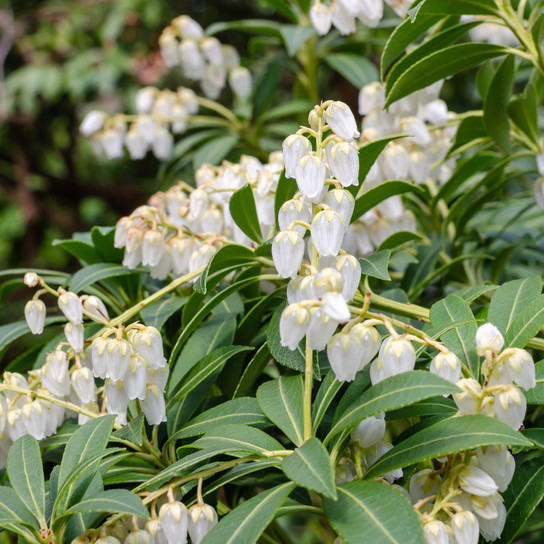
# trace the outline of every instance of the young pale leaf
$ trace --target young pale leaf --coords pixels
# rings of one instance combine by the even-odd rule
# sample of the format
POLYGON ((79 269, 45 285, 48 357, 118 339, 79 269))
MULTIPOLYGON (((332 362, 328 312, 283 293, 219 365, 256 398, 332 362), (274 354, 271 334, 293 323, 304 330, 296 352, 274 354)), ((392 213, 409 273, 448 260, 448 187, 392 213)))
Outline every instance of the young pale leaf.
POLYGON ((434 396, 452 393, 459 391, 455 385, 429 372, 416 370, 393 376, 379 383, 372 387, 345 409, 333 426, 325 441, 326 444, 336 433, 354 426, 360 421, 370 416, 400 408, 434 396))
POLYGON ((282 376, 278 379, 269 381, 260 386, 256 395, 259 405, 268 418, 283 431, 292 442, 299 446, 303 443, 304 427, 303 407, 304 387, 302 376, 298 375, 294 376, 282 376))
POLYGON ((274 518, 281 505, 294 488, 294 484, 288 482, 258 494, 235 508, 216 525, 202 540, 202 544, 254 544, 268 525, 274 518))
POLYGON ((510 281, 504 284, 496 290, 492 298, 488 311, 487 320, 498 328, 505 337, 515 320, 535 299, 539 299, 542 289, 542 278, 539 276, 532 277, 510 281))
POLYGON ((67 515, 79 512, 100 512, 117 513, 135 516, 142 519, 149 519, 149 512, 146 507, 142 504, 141 499, 135 494, 127 490, 119 489, 111 489, 102 492, 96 496, 84 499, 66 511, 67 515))
POLYGON ((255 453, 260 454, 271 451, 276 451, 284 449, 280 443, 264 432, 258 429, 244 425, 228 424, 214 429, 210 431, 203 437, 192 443, 190 447, 205 449, 209 451, 214 449, 219 452, 227 452, 238 451, 255 453))
POLYGON ((458 356, 460 360, 466 363, 473 376, 477 379, 479 375, 480 361, 476 352, 475 341, 475 337, 478 325, 468 304, 460 297, 456 295, 450 295, 431 306, 430 315, 432 325, 435 330, 443 329, 456 322, 463 321, 473 321, 458 326, 440 335, 440 338, 445 345, 458 356))
POLYGON ((388 273, 388 269, 389 259, 391 255, 391 250, 387 249, 384 249, 366 257, 359 259, 362 274, 384 280, 390 281, 391 279, 388 273))
POLYGON ((12 444, 8 452, 7 465, 7 471, 10 482, 13 488, 21 500, 33 515, 39 520, 44 520, 45 510, 45 499, 44 476, 41 456, 38 441, 30 435, 24 435, 12 444))
POLYGON ((485 60, 504 55, 507 48, 495 44, 477 43, 462 43, 449 46, 441 50, 433 52, 411 66, 399 77, 391 88, 386 98, 386 107, 417 90, 424 88, 440 80, 477 65, 485 60))
POLYGON ((124 276, 146 271, 146 268, 133 269, 129 269, 123 265, 110 263, 97 263, 85 267, 78 271, 73 275, 69 285, 71 291, 76 292, 76 293, 97 282, 103 280, 113 277, 124 276))
POLYGON ((229 201, 229 209, 233 219, 238 227, 251 239, 262 244, 263 238, 259 224, 256 206, 253 191, 251 185, 248 184, 234 192, 229 201))
POLYGON ((334 475, 334 471, 327 451, 317 438, 311 438, 300 447, 296 448, 292 454, 284 458, 281 467, 286 476, 298 485, 307 488, 336 501, 337 496, 334 475))
POLYGON ((532 513, 542 500, 544 496, 544 455, 523 463, 516 470, 512 480, 507 489, 503 494, 504 501, 507 512, 505 527, 500 538, 501 543, 508 544, 512 541, 532 513))
POLYGON ((323 60, 333 69, 358 89, 360 89, 366 85, 379 79, 379 75, 377 70, 373 63, 361 55, 352 53, 329 53, 323 57, 323 60))
POLYGON ((379 458, 366 474, 364 478, 372 478, 390 471, 420 462, 429 459, 446 456, 461 451, 489 445, 510 445, 531 446, 532 442, 506 424, 496 419, 481 415, 467 415, 469 416, 455 417, 445 419, 411 436, 391 449, 383 456, 379 458))
POLYGON ((493 138, 505 151, 509 151, 511 146, 510 139, 510 124, 506 108, 512 94, 514 75, 514 56, 508 55, 501 63, 497 69, 490 83, 484 102, 484 124, 488 132, 493 138))
POLYGON ((424 196, 424 191, 420 187, 412 183, 394 180, 383 183, 363 193, 355 202, 354 210, 351 221, 352 222, 359 218, 365 213, 383 201, 392 196, 407 193, 413 193, 419 196, 424 196))
POLYGON ((358 481, 341 484, 337 487, 338 497, 336 501, 324 497, 323 505, 326 516, 332 526, 347 544, 385 543, 390 544, 425 544, 426 540, 423 533, 423 527, 418 515, 409 501, 400 493, 388 486, 379 482, 358 481))

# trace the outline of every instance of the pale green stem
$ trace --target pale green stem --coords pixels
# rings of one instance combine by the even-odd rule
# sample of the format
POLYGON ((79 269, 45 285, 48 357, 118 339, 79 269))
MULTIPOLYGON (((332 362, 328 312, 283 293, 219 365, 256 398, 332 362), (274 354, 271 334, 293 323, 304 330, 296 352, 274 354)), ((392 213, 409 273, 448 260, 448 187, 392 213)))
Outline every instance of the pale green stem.
POLYGON ((309 345, 308 339, 306 337, 305 369, 304 386, 304 397, 303 401, 304 407, 304 441, 309 440, 313 435, 311 410, 313 378, 313 353, 309 345))

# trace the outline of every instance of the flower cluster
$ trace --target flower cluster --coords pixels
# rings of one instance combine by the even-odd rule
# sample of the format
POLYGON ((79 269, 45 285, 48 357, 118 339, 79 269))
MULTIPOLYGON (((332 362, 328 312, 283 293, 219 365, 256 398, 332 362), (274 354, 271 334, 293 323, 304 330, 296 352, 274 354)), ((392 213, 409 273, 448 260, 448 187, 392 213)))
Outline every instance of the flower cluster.
MULTIPOLYGON (((329 4, 323 3, 322 0, 314 0, 310 10, 310 18, 313 26, 318 34, 322 36, 328 33, 332 25, 343 35, 348 35, 356 32, 356 21, 357 19, 369 27, 374 27, 378 25, 382 18, 384 9, 383 0, 331 0, 329 4)), ((406 14, 409 6, 412 2, 409 0, 384 0, 402 19, 406 14)))
POLYGON ((489 322, 478 328, 476 339, 477 353, 485 359, 482 365, 483 386, 473 378, 461 379, 457 384, 463 391, 453 396, 461 414, 476 414, 481 413, 498 419, 506 423, 516 430, 520 428, 524 419, 527 405, 525 397, 520 389, 528 390, 536 386, 534 362, 530 353, 523 349, 517 348, 509 348, 502 350, 504 343, 504 338, 498 329, 489 322))
POLYGON ((159 160, 165 160, 170 157, 173 149, 173 133, 181 133, 185 131, 189 116, 197 114, 199 107, 196 96, 192 90, 184 87, 179 87, 176 92, 165 90, 160 91, 154 87, 146 87, 139 90, 135 99, 136 115, 117 114, 111 117, 103 111, 92 110, 84 118, 80 126, 81 134, 89 137, 95 154, 99 156, 104 154, 110 159, 122 157, 125 146, 132 159, 142 159, 150 149, 159 160))
POLYGON ((189 16, 183 15, 174 19, 169 26, 164 29, 159 39, 159 43, 162 55, 168 67, 181 66, 184 76, 189 79, 199 81, 202 90, 208 98, 217 99, 226 83, 227 79, 234 94, 243 99, 248 97, 251 92, 252 80, 250 72, 245 68, 240 66, 240 59, 236 50, 231 46, 222 44, 214 36, 205 36, 202 27, 189 16))

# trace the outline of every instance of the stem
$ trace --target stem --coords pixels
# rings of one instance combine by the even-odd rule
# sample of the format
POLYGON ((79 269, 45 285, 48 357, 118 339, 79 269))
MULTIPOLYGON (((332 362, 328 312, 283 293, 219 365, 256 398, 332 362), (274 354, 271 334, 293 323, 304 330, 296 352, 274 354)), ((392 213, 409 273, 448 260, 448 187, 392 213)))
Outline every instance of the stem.
POLYGON ((313 376, 313 353, 309 346, 308 339, 306 339, 306 358, 304 384, 304 442, 313 437, 311 410, 313 376))
POLYGON ((200 96, 196 96, 196 99, 199 105, 214 111, 218 113, 230 121, 235 128, 239 131, 243 129, 243 125, 237 117, 229 110, 225 107, 219 103, 209 99, 200 96))

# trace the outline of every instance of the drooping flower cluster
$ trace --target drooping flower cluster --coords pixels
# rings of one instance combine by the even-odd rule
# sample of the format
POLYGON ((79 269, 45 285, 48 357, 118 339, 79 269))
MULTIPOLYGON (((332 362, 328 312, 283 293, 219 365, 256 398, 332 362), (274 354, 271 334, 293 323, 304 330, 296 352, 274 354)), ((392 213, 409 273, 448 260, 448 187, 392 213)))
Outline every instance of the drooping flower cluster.
POLYGON ((200 82, 201 89, 208 98, 217 99, 226 83, 227 79, 234 93, 241 98, 246 98, 251 92, 252 79, 249 71, 245 68, 240 66, 240 59, 236 50, 231 46, 221 44, 218 39, 212 36, 205 36, 202 27, 190 17, 183 15, 174 19, 169 26, 164 29, 159 39, 159 43, 162 55, 168 67, 181 66, 183 73, 186 78, 200 82))
MULTIPOLYGON (((384 7, 384 0, 336 0, 331 0, 328 4, 320 0, 314 0, 310 10, 310 18, 313 26, 318 34, 322 36, 328 33, 332 25, 343 35, 348 35, 356 32, 356 21, 358 20, 369 27, 373 27, 377 26, 383 17, 384 7)), ((409 0, 385 0, 385 1, 396 13, 399 17, 404 18, 411 3, 413 3, 409 0)))
POLYGON ((482 385, 473 378, 463 379, 456 383, 463 391, 453 396, 461 414, 476 414, 481 413, 498 419, 509 425, 516 430, 522 425, 525 415, 527 402, 521 389, 528 390, 536 386, 534 362, 530 353, 523 349, 517 348, 509 348, 502 350, 504 343, 504 338, 498 329, 489 322, 478 328, 476 339, 477 353, 484 358, 481 371, 484 381, 482 385))
POLYGON ((176 92, 165 90, 160 91, 154 87, 144 87, 136 94, 135 103, 136 115, 117 114, 111 117, 103 111, 93 110, 86 115, 80 126, 81 134, 89 137, 95 154, 99 156, 105 154, 109 159, 122 158, 125 146, 132 159, 142 159, 150 149, 159 160, 166 160, 171 156, 174 141, 172 134, 185 132, 189 116, 196 114, 199 108, 197 97, 191 89, 179 87, 176 92))

